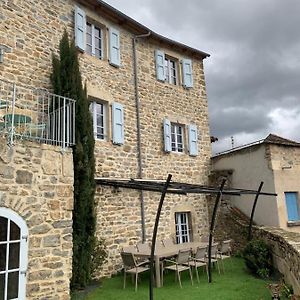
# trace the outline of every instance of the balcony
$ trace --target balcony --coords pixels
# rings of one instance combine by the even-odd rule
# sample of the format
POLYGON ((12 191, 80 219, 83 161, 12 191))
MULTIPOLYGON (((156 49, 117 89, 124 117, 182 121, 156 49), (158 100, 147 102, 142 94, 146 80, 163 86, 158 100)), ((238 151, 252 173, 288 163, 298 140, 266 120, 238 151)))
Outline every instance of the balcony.
POLYGON ((23 86, 0 79, 0 135, 6 137, 9 145, 13 145, 15 140, 30 140, 51 145, 60 146, 64 149, 75 144, 75 100, 65 97, 53 94, 44 89, 40 89, 23 86))

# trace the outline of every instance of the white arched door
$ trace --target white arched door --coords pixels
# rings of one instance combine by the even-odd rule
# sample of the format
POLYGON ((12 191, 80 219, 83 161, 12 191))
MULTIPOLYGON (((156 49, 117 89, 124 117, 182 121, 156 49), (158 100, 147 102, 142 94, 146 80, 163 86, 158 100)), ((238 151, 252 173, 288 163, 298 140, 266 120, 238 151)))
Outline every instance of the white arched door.
POLYGON ((0 300, 13 300, 17 299, 22 300, 26 298, 26 277, 27 265, 28 243, 28 229, 24 220, 17 214, 11 210, 6 208, 0 207, 0 300))

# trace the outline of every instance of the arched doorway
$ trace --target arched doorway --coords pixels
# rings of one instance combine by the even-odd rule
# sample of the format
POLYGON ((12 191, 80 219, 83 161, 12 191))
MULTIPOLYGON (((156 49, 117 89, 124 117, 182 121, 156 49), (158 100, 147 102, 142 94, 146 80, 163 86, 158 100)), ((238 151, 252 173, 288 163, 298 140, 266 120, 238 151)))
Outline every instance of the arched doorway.
POLYGON ((27 264, 28 242, 28 229, 24 220, 16 213, 9 209, 1 207, 0 210, 0 299, 3 300, 25 299, 26 295, 26 278, 27 264))

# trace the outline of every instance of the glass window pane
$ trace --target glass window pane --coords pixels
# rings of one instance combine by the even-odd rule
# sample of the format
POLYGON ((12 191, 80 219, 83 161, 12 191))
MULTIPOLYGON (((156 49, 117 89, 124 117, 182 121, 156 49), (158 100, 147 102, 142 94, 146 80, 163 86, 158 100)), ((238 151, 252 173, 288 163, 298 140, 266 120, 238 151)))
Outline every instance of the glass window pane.
POLYGON ((90 54, 92 53, 92 47, 89 45, 87 45, 86 50, 87 53, 90 54))
POLYGON ((0 241, 6 241, 7 239, 7 229, 8 219, 3 217, 0 217, 0 241))
POLYGON ((15 240, 20 240, 20 229, 14 222, 10 221, 10 235, 9 239, 10 241, 15 240))
POLYGON ((11 243, 9 246, 9 261, 8 268, 9 270, 14 269, 15 269, 19 268, 19 264, 20 248, 20 242, 16 242, 18 243, 11 243))
POLYGON ((86 25, 86 32, 91 34, 92 32, 92 25, 88 23, 86 25))
POLYGON ((6 244, 2 245, 4 244, 0 245, 0 271, 4 271, 6 268, 6 250, 7 246, 6 244))
POLYGON ((3 300, 4 299, 4 295, 5 281, 5 276, 4 274, 0 274, 0 300, 3 300))
POLYGON ((10 299, 18 298, 18 292, 19 276, 19 272, 13 272, 8 274, 8 283, 7 298, 10 299))

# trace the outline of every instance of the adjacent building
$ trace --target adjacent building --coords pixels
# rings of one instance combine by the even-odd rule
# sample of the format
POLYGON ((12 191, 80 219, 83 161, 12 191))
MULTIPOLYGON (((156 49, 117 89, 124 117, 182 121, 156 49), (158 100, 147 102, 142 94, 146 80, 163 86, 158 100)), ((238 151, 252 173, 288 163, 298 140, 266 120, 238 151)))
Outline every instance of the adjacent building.
MULTIPOLYGON (((266 191, 276 193, 278 197, 259 196, 254 218, 255 222, 260 225, 280 227, 286 230, 291 231, 299 232, 300 218, 299 202, 300 184, 299 180, 300 162, 300 143, 270 134, 265 139, 221 153, 212 158, 212 168, 215 175, 220 174, 227 176, 232 187, 237 186, 246 189, 258 188, 259 183, 263 181, 264 183, 262 191, 266 191)), ((250 196, 246 196, 236 197, 231 199, 231 204, 237 207, 244 213, 250 217, 254 199, 255 196, 250 196)))
MULTIPOLYGON (((90 110, 93 118, 95 141, 96 171, 95 178, 130 178, 165 179, 168 173, 173 174, 173 180, 207 185, 211 157, 207 102, 203 62, 208 54, 164 37, 154 32, 100 0, 77 1, 67 0, 33 1, 14 0, 0 2, 0 47, 1 51, 0 76, 0 130, 2 135, 0 153, 0 220, 7 230, 0 239, 0 286, 5 300, 10 297, 21 298, 26 294, 28 299, 68 299, 72 256, 72 154, 70 148, 74 142, 73 100, 51 94, 50 76, 52 53, 57 53, 59 41, 65 29, 78 48, 81 73, 87 88, 90 110), (20 254, 18 259, 10 266, 9 250, 20 254)), ((118 271, 121 265, 119 253, 122 247, 149 239, 152 233, 155 215, 160 195, 155 193, 97 186, 95 201, 97 205, 97 236, 105 239, 108 252, 108 261, 96 276, 110 275, 118 271)), ((200 195, 168 195, 163 208, 158 238, 172 237, 179 243, 198 239, 207 232, 207 207, 205 197, 200 195)))

